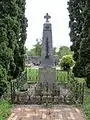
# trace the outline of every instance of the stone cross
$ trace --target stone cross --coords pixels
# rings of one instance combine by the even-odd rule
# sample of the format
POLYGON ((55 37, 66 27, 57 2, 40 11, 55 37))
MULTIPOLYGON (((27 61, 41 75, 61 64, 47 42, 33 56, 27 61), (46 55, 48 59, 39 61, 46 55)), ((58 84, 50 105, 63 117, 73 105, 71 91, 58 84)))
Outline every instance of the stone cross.
POLYGON ((48 15, 50 14, 46 13, 47 14, 43 17, 46 19, 46 22, 49 22, 49 19, 52 17, 48 15))

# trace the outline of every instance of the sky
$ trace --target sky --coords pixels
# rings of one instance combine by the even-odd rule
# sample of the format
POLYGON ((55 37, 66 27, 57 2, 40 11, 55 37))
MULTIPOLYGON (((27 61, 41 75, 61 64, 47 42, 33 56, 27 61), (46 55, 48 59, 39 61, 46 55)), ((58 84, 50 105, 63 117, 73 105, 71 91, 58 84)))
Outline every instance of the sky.
POLYGON ((69 18, 68 13, 69 15, 67 8, 67 0, 26 0, 26 13, 25 13, 28 20, 27 37, 26 43, 25 46, 29 49, 31 49, 32 48, 35 43, 36 45, 36 39, 42 39, 43 27, 43 23, 44 25, 45 21, 44 17, 46 13, 50 13, 49 14, 51 17, 50 22, 52 25, 52 29, 53 43, 53 47, 57 47, 58 48, 63 45, 68 46, 72 45, 71 44, 69 36, 69 32, 70 30, 68 26, 69 22, 69 18))

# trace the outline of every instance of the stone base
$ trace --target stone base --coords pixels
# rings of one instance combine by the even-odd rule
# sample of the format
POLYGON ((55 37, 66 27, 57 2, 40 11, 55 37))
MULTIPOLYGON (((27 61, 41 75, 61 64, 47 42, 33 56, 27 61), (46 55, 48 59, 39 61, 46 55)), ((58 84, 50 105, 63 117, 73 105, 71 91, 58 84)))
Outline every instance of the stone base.
POLYGON ((28 91, 21 92, 19 91, 17 92, 16 93, 16 97, 15 102, 18 103, 22 104, 26 103, 29 98, 28 95, 28 91))
POLYGON ((52 89, 52 87, 56 82, 56 68, 52 67, 41 67, 43 68, 39 68, 39 78, 40 76, 39 80, 40 78, 40 82, 44 88, 45 85, 45 88, 48 84, 48 88, 51 89, 52 89))

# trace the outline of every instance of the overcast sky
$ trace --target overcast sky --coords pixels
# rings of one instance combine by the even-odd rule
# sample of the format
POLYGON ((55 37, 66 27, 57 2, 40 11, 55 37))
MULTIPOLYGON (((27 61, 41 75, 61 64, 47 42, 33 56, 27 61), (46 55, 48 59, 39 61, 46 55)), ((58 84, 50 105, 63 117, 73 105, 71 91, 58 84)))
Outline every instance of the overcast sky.
POLYGON ((39 39, 43 38, 42 37, 42 35, 43 25, 45 21, 44 16, 47 12, 48 13, 51 15, 51 19, 50 21, 52 24, 53 41, 53 46, 56 47, 60 47, 62 45, 70 46, 71 45, 69 35, 69 31, 70 31, 68 26, 69 20, 67 6, 67 0, 26 0, 26 16, 28 20, 27 37, 26 43, 26 47, 29 49, 33 48, 32 47, 36 42, 37 37, 39 39))

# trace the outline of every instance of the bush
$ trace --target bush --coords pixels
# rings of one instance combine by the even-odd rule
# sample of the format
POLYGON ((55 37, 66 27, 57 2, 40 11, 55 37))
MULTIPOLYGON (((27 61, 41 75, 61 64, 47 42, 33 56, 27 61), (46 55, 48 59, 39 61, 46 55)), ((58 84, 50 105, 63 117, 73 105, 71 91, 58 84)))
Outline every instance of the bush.
POLYGON ((0 98, 5 91, 7 87, 7 73, 5 69, 0 65, 0 98))
POLYGON ((74 64, 74 61, 72 57, 72 55, 65 55, 67 56, 63 56, 60 62, 60 65, 62 69, 66 71, 70 70, 70 66, 71 68, 74 64))
POLYGON ((8 101, 2 100, 0 100, 0 120, 4 120, 9 116, 10 112, 12 106, 11 105, 8 101))
POLYGON ((90 64, 87 64, 86 67, 85 71, 86 75, 86 79, 87 77, 86 81, 87 87, 90 88, 90 64))

